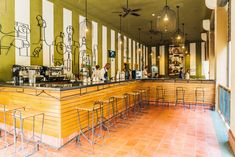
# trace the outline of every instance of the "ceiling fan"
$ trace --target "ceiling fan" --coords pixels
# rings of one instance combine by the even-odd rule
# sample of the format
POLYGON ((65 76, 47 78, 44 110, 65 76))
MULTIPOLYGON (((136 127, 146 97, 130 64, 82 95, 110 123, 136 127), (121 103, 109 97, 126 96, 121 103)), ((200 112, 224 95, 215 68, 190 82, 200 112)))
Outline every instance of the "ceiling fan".
POLYGON ((141 15, 136 12, 141 11, 141 9, 140 8, 136 9, 129 8, 129 0, 127 0, 127 4, 126 7, 122 7, 122 11, 118 12, 114 12, 112 13, 117 13, 122 14, 122 17, 125 17, 130 14, 131 15, 135 16, 139 16, 141 15))

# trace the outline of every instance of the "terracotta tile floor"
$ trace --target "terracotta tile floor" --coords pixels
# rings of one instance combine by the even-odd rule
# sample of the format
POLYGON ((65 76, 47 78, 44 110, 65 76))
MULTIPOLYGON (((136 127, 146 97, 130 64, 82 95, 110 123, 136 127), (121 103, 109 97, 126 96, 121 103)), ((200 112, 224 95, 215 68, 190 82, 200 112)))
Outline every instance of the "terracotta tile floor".
MULTIPOLYGON (((146 113, 135 120, 129 121, 130 124, 124 126, 126 127, 118 127, 115 131, 111 131, 110 135, 103 146, 97 145, 95 147, 95 153, 92 155, 81 151, 75 141, 73 141, 58 151, 48 148, 48 157, 85 157, 89 156, 100 157, 117 157, 121 156, 132 157, 222 157, 221 151, 217 139, 211 116, 209 111, 204 112, 199 109, 195 111, 181 108, 173 108, 151 107, 146 113)), ((44 155, 42 149, 33 156, 35 157, 40 157, 44 155)))

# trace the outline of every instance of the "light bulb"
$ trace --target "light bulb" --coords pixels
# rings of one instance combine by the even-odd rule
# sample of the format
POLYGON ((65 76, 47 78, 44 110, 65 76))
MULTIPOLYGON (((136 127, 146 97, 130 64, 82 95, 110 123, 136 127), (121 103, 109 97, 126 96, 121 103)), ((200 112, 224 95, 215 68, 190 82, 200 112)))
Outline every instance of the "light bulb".
POLYGON ((178 33, 177 40, 180 40, 181 38, 181 37, 178 33))
POLYGON ((168 22, 169 20, 168 15, 166 13, 163 20, 165 21, 163 22, 168 22))
POLYGON ((122 41, 118 42, 121 44, 122 44, 122 41))
POLYGON ((90 30, 86 27, 85 31, 88 32, 90 30))
POLYGON ((185 49, 185 46, 183 44, 182 49, 185 49))

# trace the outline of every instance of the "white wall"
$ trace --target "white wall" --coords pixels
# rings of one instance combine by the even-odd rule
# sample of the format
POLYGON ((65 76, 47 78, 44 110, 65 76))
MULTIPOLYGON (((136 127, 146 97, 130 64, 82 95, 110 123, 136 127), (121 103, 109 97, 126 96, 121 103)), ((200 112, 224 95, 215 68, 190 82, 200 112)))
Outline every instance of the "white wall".
POLYGON ((92 21, 92 45, 93 59, 93 66, 97 65, 98 63, 98 23, 94 21, 92 21))
POLYGON ((102 26, 102 66, 104 67, 107 62, 107 27, 106 26, 102 26))
POLYGON ((68 35, 69 34, 71 33, 69 29, 72 25, 72 11, 67 9, 63 8, 63 31, 65 36, 64 37, 64 44, 66 45, 63 50, 64 52, 63 58, 64 60, 64 68, 65 68, 64 70, 65 74, 70 75, 72 74, 72 57, 73 59, 72 54, 72 50, 71 50, 68 48, 72 45, 72 41, 68 35))
POLYGON ((122 49, 121 51, 122 44, 120 44, 121 40, 120 36, 122 35, 119 33, 118 34, 118 70, 119 72, 122 71, 121 66, 121 62, 122 58, 121 57, 122 49))
POLYGON ((48 1, 49 0, 43 0, 42 7, 43 5, 42 14, 44 20, 45 20, 47 24, 45 36, 45 41, 46 39, 47 43, 43 43, 43 65, 46 66, 54 66, 53 62, 54 50, 54 46, 48 46, 51 45, 54 39, 54 5, 53 3, 48 1))
POLYGON ((146 65, 149 65, 148 58, 148 47, 146 47, 146 54, 145 52, 146 56, 146 65))
MULTIPOLYGON (((205 42, 201 42, 201 63, 202 63, 206 60, 205 56, 206 58, 206 51, 205 42)), ((202 75, 204 75, 204 68, 202 64, 202 75)))
POLYGON ((84 23, 85 17, 80 15, 79 16, 79 41, 81 46, 79 50, 80 50, 79 59, 79 69, 81 69, 81 65, 82 65, 84 61, 83 62, 85 55, 86 57, 86 53, 84 53, 86 49, 86 46, 84 42, 83 43, 83 38, 86 37, 86 33, 85 29, 86 31, 86 26, 85 21, 84 23))
POLYGON ((151 47, 151 52, 152 56, 151 54, 151 59, 152 65, 156 65, 156 47, 151 47))
MULTIPOLYGON (((115 51, 115 31, 113 30, 111 30, 111 50, 115 51)), ((114 77, 115 79, 115 58, 111 58, 111 77, 114 77)))
MULTIPOLYGON (((30 29, 30 0, 15 0, 15 21, 18 22, 25 24, 27 24, 30 29)), ((23 65, 28 66, 30 65, 30 47, 26 48, 23 48, 24 47, 22 43, 22 39, 23 40, 26 42, 23 43, 29 45, 30 43, 30 33, 27 38, 27 40, 28 42, 25 41, 26 39, 21 37, 20 40, 15 40, 15 46, 23 49, 21 49, 21 51, 20 52, 18 48, 15 48, 15 63, 19 65, 23 65)), ((16 38, 19 39, 19 37, 16 38)))
POLYGON ((132 48, 133 56, 133 70, 135 70, 136 58, 136 43, 133 39, 133 50, 132 48))
POLYGON ((131 70, 132 68, 132 41, 129 37, 128 42, 128 48, 129 46, 128 51, 129 49, 128 55, 128 59, 129 57, 128 62, 129 63, 131 70))
POLYGON ((124 46, 124 57, 123 60, 124 58, 124 63, 127 63, 127 38, 128 37, 124 36, 124 44, 123 42, 124 46))
POLYGON ((137 41, 136 45, 137 43, 137 53, 136 51, 137 64, 138 65, 137 70, 140 70, 140 55, 141 51, 139 49, 139 43, 137 41))

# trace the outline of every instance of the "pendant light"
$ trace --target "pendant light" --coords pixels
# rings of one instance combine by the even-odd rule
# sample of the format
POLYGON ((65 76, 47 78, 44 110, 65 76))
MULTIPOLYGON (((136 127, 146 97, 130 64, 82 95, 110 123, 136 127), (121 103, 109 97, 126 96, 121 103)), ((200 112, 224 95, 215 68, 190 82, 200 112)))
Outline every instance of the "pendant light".
POLYGON ((89 30, 92 26, 91 21, 88 20, 88 4, 87 0, 85 0, 85 17, 84 21, 81 22, 81 24, 82 30, 86 31, 84 32, 85 34, 84 35, 89 32, 89 30))
POLYGON ((185 47, 185 30, 184 27, 185 29, 185 24, 183 22, 182 24, 182 40, 181 47, 184 51, 185 47))
POLYGON ((85 31, 88 32, 89 31, 88 26, 88 18, 87 13, 88 9, 87 4, 87 0, 85 0, 85 18, 86 26, 85 31))
POLYGON ((177 31, 176 31, 174 36, 173 37, 173 44, 176 46, 180 46, 178 45, 182 44, 183 40, 183 35, 180 29, 180 25, 179 27, 180 23, 179 10, 180 6, 177 6, 177 31))
POLYGON ((176 25, 176 15, 175 11, 170 8, 168 4, 168 1, 166 0, 165 6, 164 7, 159 16, 160 18, 159 17, 159 22, 158 29, 163 32, 171 32, 175 31, 176 25))

